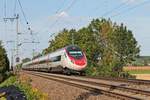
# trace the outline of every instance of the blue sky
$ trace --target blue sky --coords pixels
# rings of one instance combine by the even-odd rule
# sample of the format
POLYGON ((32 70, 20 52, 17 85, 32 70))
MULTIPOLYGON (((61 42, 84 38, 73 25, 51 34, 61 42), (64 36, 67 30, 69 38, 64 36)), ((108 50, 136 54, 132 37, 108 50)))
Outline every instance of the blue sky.
MULTIPOLYGON (((27 30, 27 26, 22 13, 21 12, 20 8, 18 3, 17 2, 16 9, 17 10, 14 10, 15 2, 17 0, 6 0, 6 10, 7 17, 13 17, 14 12, 15 13, 19 13, 20 16, 19 21, 19 32, 24 34, 19 36, 20 43, 21 42, 29 42, 33 40, 37 42, 38 41, 41 43, 37 44, 23 44, 20 48, 20 56, 23 57, 31 57, 32 52, 34 48, 36 53, 41 52, 44 48, 48 47, 48 41, 50 40, 50 36, 52 33, 56 33, 63 29, 64 28, 71 29, 69 28, 74 28, 78 29, 84 26, 87 26, 91 19, 103 17, 108 18, 110 17, 112 21, 117 22, 119 25, 122 21, 128 28, 128 29, 132 30, 135 37, 141 47, 141 51, 140 54, 143 55, 150 55, 150 27, 149 29, 150 23, 150 12, 149 14, 150 6, 150 0, 20 0, 24 11, 30 26, 33 31, 33 36, 31 36, 29 31, 27 30), (59 19, 56 24, 52 24, 58 19, 59 19)), ((5 41, 15 40, 16 38, 15 27, 15 22, 12 23, 9 21, 5 24, 3 20, 5 8, 4 7, 4 2, 5 0, 0 0, 0 40, 3 40, 3 42, 7 50, 10 57, 11 52, 9 51, 16 45, 12 43, 8 43, 5 41)))

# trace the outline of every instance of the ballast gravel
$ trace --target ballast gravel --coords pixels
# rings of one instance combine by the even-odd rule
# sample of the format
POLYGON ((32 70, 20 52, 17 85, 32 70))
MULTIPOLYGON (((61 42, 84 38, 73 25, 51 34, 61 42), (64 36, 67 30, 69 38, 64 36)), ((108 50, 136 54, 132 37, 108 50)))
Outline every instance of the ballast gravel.
POLYGON ((72 86, 62 83, 47 79, 40 77, 25 73, 26 72, 22 72, 19 74, 30 78, 31 80, 31 84, 33 88, 37 88, 40 91, 44 93, 48 94, 48 100, 118 100, 115 98, 109 97, 103 94, 92 92, 94 91, 89 91, 84 89, 72 86))

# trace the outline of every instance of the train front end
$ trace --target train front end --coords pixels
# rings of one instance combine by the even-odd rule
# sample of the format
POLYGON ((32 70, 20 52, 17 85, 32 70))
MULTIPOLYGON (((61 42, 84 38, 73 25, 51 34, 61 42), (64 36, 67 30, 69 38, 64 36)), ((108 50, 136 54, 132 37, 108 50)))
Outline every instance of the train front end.
POLYGON ((77 71, 83 71, 87 65, 87 61, 85 53, 78 47, 76 46, 69 46, 66 48, 66 52, 68 60, 67 63, 68 61, 68 66, 69 68, 74 70, 77 71))

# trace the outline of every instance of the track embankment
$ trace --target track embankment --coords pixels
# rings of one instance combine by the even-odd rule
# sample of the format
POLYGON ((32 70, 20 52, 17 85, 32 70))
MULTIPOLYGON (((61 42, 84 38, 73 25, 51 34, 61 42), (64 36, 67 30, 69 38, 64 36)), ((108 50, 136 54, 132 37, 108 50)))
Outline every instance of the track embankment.
POLYGON ((95 92, 96 91, 88 90, 81 88, 73 86, 63 83, 56 81, 41 77, 33 75, 28 73, 22 72, 20 72, 21 77, 22 76, 25 76, 31 79, 31 83, 32 87, 36 88, 42 92, 48 94, 48 100, 118 100, 115 98, 109 97, 103 94, 95 92))
POLYGON ((146 90, 148 88, 144 89, 141 86, 140 89, 137 85, 138 88, 133 87, 133 84, 122 82, 113 81, 107 80, 96 79, 80 77, 74 76, 70 76, 54 74, 38 72, 26 72, 28 71, 24 72, 27 73, 31 75, 41 77, 50 80, 56 81, 61 83, 66 84, 70 86, 81 88, 89 91, 93 91, 94 93, 106 95, 106 96, 115 98, 120 99, 137 100, 141 100, 145 99, 149 100, 150 98, 150 91, 146 90))

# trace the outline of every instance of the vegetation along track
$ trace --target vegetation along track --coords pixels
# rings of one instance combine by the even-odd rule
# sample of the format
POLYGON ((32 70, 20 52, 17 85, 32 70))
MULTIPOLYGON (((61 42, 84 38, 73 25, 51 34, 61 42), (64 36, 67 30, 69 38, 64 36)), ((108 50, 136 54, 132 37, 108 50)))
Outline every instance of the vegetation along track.
POLYGON ((106 82, 108 83, 103 82, 99 79, 95 79, 79 77, 72 76, 68 76, 56 74, 45 73, 41 72, 25 71, 23 71, 29 74, 35 75, 41 77, 52 80, 64 83, 70 85, 71 85, 82 88, 89 90, 93 90, 91 91, 96 92, 98 93, 107 95, 118 98, 119 99, 136 100, 150 100, 150 91, 143 91, 145 90, 131 88, 124 86, 124 83, 122 86, 122 83, 112 82, 106 82))

